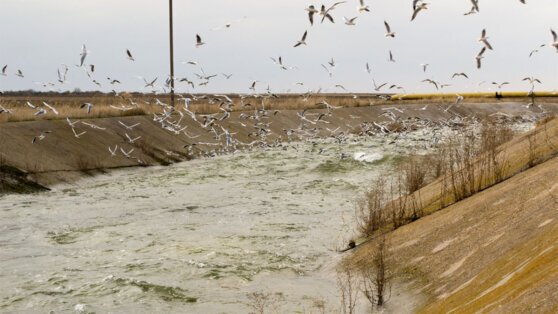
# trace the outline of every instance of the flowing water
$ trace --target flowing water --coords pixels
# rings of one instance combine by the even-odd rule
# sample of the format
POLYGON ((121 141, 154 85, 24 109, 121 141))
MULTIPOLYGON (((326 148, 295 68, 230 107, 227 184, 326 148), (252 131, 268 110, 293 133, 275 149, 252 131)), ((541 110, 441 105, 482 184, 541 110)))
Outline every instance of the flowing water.
POLYGON ((354 138, 341 146, 333 141, 291 144, 287 149, 278 148, 192 161, 169 166, 116 171, 80 182, 76 185, 59 186, 50 192, 31 195, 11 195, 0 197, 0 311, 113 312, 190 312, 201 313, 248 312, 251 305, 264 302, 278 311, 312 310, 323 305, 328 309, 337 309, 339 300, 333 266, 341 255, 335 251, 346 244, 354 227, 354 201, 372 179, 391 166, 393 161, 411 150, 423 150, 428 142, 420 130, 404 138, 380 137, 354 138), (356 152, 362 152, 382 159, 372 162, 358 162, 353 157, 356 152), (341 152, 349 157, 340 158, 341 152))

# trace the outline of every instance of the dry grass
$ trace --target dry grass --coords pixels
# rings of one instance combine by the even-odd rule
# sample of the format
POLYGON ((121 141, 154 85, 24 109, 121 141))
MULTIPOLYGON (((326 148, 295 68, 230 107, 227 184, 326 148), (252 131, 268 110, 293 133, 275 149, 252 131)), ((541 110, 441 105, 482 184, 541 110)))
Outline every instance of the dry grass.
MULTIPOLYGON (((84 96, 63 95, 49 96, 5 96, 0 99, 0 104, 13 111, 12 115, 0 115, 0 122, 22 121, 46 119, 77 118, 97 118, 140 115, 162 112, 162 107, 156 104, 157 99, 166 104, 171 104, 169 95, 147 95, 135 96, 128 94, 124 94, 119 97, 108 95, 84 96), (46 115, 34 116, 37 110, 26 106, 27 100, 36 106, 42 106, 43 101, 54 107, 59 111, 59 116, 48 110, 46 115), (85 102, 93 104, 92 112, 88 115, 86 110, 78 108, 85 102), (127 111, 120 111, 109 106, 121 107, 132 108, 127 111)), ((313 96, 306 99, 296 95, 285 95, 274 98, 248 97, 242 100, 238 95, 229 95, 234 104, 231 111, 238 111, 260 109, 264 108, 268 110, 298 110, 316 108, 325 108, 325 105, 315 105, 324 100, 334 106, 350 107, 369 106, 371 97, 357 98, 346 95, 335 95, 313 96)), ((197 113, 206 114, 220 112, 220 99, 211 97, 190 101, 190 110, 197 113)), ((185 101, 177 97, 176 104, 180 108, 184 107, 185 101)))
POLYGON ((480 131, 470 130, 456 134, 446 144, 439 146, 433 155, 425 157, 411 155, 388 175, 393 179, 388 183, 382 179, 372 182, 371 187, 357 203, 357 225, 361 234, 368 237, 380 233, 399 228, 428 214, 465 199, 518 173, 534 166, 558 154, 558 146, 555 142, 558 134, 558 119, 540 126, 537 130, 518 139, 516 145, 504 144, 512 139, 514 133, 507 125, 485 120, 480 127, 480 131), (427 186, 428 180, 432 183, 427 186))
MULTIPOLYGON (((136 94, 124 93, 118 96, 111 94, 76 95, 72 94, 22 95, 5 95, 0 98, 1 105, 13 111, 12 115, 0 114, 0 122, 36 120, 41 119, 58 119, 68 117, 72 119, 83 118, 97 118, 152 114, 162 112, 162 107, 155 104, 157 99, 164 103, 170 104, 170 95, 136 94), (45 115, 34 116, 36 110, 29 108, 26 104, 27 100, 36 106, 42 106, 43 101, 55 107, 61 114, 56 115, 50 111, 45 115), (94 104, 90 114, 79 108, 85 102, 94 104), (132 108, 128 111, 120 111, 109 106, 132 108)), ((295 110, 324 108, 324 105, 316 105, 322 101, 326 101, 333 106, 350 107, 358 107, 374 105, 380 105, 433 104, 450 104, 455 102, 454 97, 414 100, 386 101, 372 94, 358 94, 356 98, 348 94, 327 94, 315 95, 305 98, 300 95, 288 94, 270 98, 254 97, 247 97, 242 99, 236 94, 229 95, 235 105, 231 109, 237 111, 260 109, 264 106, 268 110, 295 110)), ((222 97, 211 95, 206 98, 200 98, 190 101, 190 110, 197 113, 207 114, 219 112, 222 97)), ((493 103, 511 101, 528 103, 530 98, 510 98, 504 100, 490 99, 493 103)), ((556 98, 542 98, 537 98, 537 103, 556 103, 556 98)), ((469 103, 486 103, 488 98, 465 99, 469 103)), ((185 102, 177 95, 176 103, 181 109, 185 102)), ((393 125, 389 128, 396 131, 399 126, 393 125)), ((183 97, 194 98, 190 94, 183 97)), ((202 95, 193 95, 199 98, 202 95)))

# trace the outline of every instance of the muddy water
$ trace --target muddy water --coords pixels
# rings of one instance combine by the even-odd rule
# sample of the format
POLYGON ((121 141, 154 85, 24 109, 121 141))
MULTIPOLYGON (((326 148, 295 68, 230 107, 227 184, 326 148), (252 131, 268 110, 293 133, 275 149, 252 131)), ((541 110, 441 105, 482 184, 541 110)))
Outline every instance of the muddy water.
POLYGON ((332 267, 340 256, 335 251, 350 237, 353 227, 354 199, 380 171, 388 169, 393 161, 410 150, 423 151, 428 137, 419 131, 405 137, 357 138, 340 145, 332 141, 293 144, 284 149, 278 148, 187 162, 169 166, 117 171, 83 181, 73 186, 59 186, 50 192, 34 195, 11 195, 0 198, 0 311, 40 311, 189 312, 201 313, 248 312, 255 303, 252 293, 264 293, 268 307, 280 311, 313 311, 325 304, 327 311, 338 309, 339 299, 332 267), (354 161, 355 152, 384 155, 383 159, 371 163, 354 161), (341 158, 341 152, 349 157, 341 158))

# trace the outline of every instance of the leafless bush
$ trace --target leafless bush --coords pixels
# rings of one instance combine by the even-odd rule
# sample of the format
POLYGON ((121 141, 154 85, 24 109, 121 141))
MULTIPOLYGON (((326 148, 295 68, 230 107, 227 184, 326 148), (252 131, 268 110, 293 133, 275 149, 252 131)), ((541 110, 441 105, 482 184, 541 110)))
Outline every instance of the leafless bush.
POLYGON ((381 177, 371 182, 371 188, 366 192, 364 197, 357 201, 357 224, 360 232, 365 235, 368 236, 372 235, 375 231, 379 230, 385 223, 387 217, 384 211, 388 198, 386 194, 387 193, 385 180, 381 177))
POLYGON ((391 183, 390 188, 390 195, 396 198, 387 205, 387 210, 391 218, 393 229, 397 229, 399 227, 404 224, 404 220, 405 220, 408 195, 405 191, 402 181, 402 174, 397 172, 394 182, 391 183))
POLYGON ((510 163, 502 145, 513 137, 513 131, 507 124, 486 120, 477 129, 469 128, 451 136, 446 143, 437 146, 433 154, 426 156, 412 155, 401 162, 388 176, 392 178, 387 182, 383 179, 379 179, 372 182, 372 186, 357 204, 357 218, 359 229, 363 235, 368 236, 378 233, 388 226, 396 229, 403 225, 423 217, 425 212, 421 197, 420 189, 435 178, 440 181, 439 202, 438 208, 464 199, 490 186, 506 179, 510 174, 510 163))
POLYGON ((376 306, 382 306, 387 301, 386 297, 386 293, 390 288, 390 279, 391 279, 386 262, 387 254, 386 242, 383 236, 378 242, 378 244, 371 256, 372 262, 369 264, 362 264, 359 269, 362 282, 361 287, 362 292, 372 306, 372 310, 376 306))
POLYGON ((535 134, 531 134, 527 137, 529 146, 528 167, 531 168, 535 166, 537 157, 536 132, 535 134))
POLYGON ((441 191, 441 199, 444 203, 450 193, 454 201, 459 201, 472 195, 491 185, 498 183, 505 179, 508 175, 509 163, 506 156, 503 152, 501 145, 510 140, 513 136, 513 131, 506 124, 500 124, 487 120, 481 125, 481 129, 478 135, 472 129, 466 132, 449 140, 447 148, 447 159, 445 167, 447 169, 441 182, 449 184, 449 191, 441 191))
POLYGON ((338 267, 336 271, 337 273, 337 281, 338 287, 341 293, 341 302, 342 312, 345 314, 350 314, 355 313, 355 309, 357 301, 358 293, 358 278, 356 275, 355 271, 350 264, 346 262, 342 262, 338 267))
POLYGON ((411 154, 400 166, 400 171, 403 177, 403 182, 406 194, 411 194, 418 190, 424 186, 428 169, 423 162, 425 158, 414 154, 411 154))

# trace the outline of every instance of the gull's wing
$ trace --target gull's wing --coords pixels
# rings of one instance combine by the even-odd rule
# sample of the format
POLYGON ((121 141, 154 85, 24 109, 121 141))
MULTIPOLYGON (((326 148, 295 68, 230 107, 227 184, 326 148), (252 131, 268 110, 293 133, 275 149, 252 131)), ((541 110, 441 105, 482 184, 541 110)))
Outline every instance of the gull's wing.
POLYGON ((385 21, 384 22, 384 23, 387 33, 390 33, 391 31, 389 24, 385 21))

